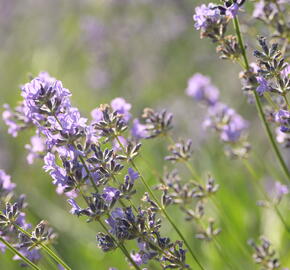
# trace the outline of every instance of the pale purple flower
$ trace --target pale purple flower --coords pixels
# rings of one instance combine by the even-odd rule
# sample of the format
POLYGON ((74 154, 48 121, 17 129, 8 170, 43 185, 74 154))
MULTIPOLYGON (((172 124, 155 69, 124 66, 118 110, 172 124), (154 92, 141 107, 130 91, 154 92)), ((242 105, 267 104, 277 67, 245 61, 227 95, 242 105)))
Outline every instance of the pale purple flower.
POLYGON ((95 109, 91 111, 92 122, 94 123, 99 122, 103 119, 103 114, 102 110, 99 109, 101 108, 95 108, 95 109))
POLYGON ((2 189, 9 192, 13 190, 15 188, 16 184, 12 182, 11 181, 11 176, 7 175, 4 170, 0 170, 0 192, 1 190, 2 189))
POLYGON ((248 127, 248 125, 246 121, 239 115, 234 112, 233 115, 230 116, 230 119, 227 125, 226 125, 222 128, 221 137, 222 140, 228 142, 234 142, 239 140, 243 131, 248 127))
POLYGON ((118 136, 119 141, 116 139, 113 140, 113 147, 114 151, 120 151, 122 150, 122 146, 125 147, 126 147, 128 143, 126 139, 122 136, 118 136), (121 142, 122 145, 120 145, 121 142), (120 140, 120 143, 119 142, 120 140))
POLYGON ((24 229, 25 230, 30 229, 31 227, 31 225, 27 223, 25 218, 26 216, 26 214, 22 212, 21 211, 17 217, 16 221, 15 221, 17 225, 24 229))
POLYGON ((262 96, 264 92, 269 91, 270 89, 270 87, 268 82, 264 77, 260 76, 259 76, 257 77, 257 81, 259 85, 256 90, 259 95, 262 96))
POLYGON ((32 121, 31 120, 30 118, 26 116, 27 114, 27 109, 22 102, 22 104, 21 104, 15 108, 15 111, 12 111, 12 110, 8 104, 4 104, 4 109, 5 109, 2 114, 2 118, 5 123, 8 127, 8 133, 15 137, 19 134, 17 133, 32 121))
POLYGON ((44 164, 43 169, 47 172, 49 172, 50 176, 54 179, 53 184, 58 185, 65 186, 67 179, 66 173, 64 169, 56 164, 55 159, 55 155, 49 152, 45 155, 44 160, 44 164))
POLYGON ((135 119, 134 118, 132 127, 131 132, 132 136, 136 138, 136 139, 140 139, 145 138, 149 135, 147 130, 146 129, 146 125, 140 123, 139 119, 135 119))
POLYGON ((43 152, 44 152, 46 148, 45 146, 45 142, 44 138, 43 138, 38 135, 34 135, 36 136, 32 136, 30 140, 31 142, 31 144, 26 144, 25 147, 29 152, 27 156, 27 160, 28 164, 33 164, 33 163, 35 159, 40 157, 43 152))
POLYGON ((53 129, 61 131, 64 133, 72 136, 76 134, 81 130, 83 130, 87 127, 86 123, 88 119, 81 117, 79 110, 77 108, 71 107, 64 113, 62 113, 58 114, 58 120, 54 117, 53 116, 49 116, 47 120, 50 124, 53 129))
POLYGON ((213 105, 218 101, 219 95, 219 91, 215 86, 211 84, 211 82, 210 78, 198 73, 197 73, 191 77, 188 81, 188 85, 186 90, 186 94, 189 96, 193 97, 195 100, 204 102, 208 105, 213 105))
POLYGON ((210 3, 208 5, 202 4, 202 5, 195 8, 195 14, 193 15, 193 19, 195 22, 194 27, 198 30, 205 30, 213 23, 217 22, 220 18, 220 13, 219 11, 214 4, 210 3))
POLYGON ((62 83, 54 78, 50 77, 47 72, 42 72, 35 78, 30 82, 26 84, 22 87, 22 95, 24 99, 24 104, 28 109, 27 114, 34 119, 42 119, 43 117, 39 113, 40 109, 46 111, 50 109, 44 106, 43 105, 43 101, 47 100, 51 103, 51 107, 53 107, 55 112, 59 112, 66 108, 70 106, 70 101, 69 97, 72 95, 68 89, 63 88, 62 83))
POLYGON ((124 121, 128 122, 130 120, 131 116, 131 114, 129 112, 132 106, 131 104, 127 103, 125 99, 120 97, 117 97, 111 101, 111 106, 114 111, 116 111, 123 116, 124 121))
POLYGON ((275 189, 276 193, 279 198, 283 196, 288 194, 289 192, 289 188, 285 185, 284 185, 277 181, 276 183, 275 181, 275 189))
POLYGON ((148 260, 148 256, 145 254, 137 253, 137 252, 135 253, 131 253, 131 257, 138 266, 143 265, 141 264, 146 264, 148 260))
POLYGON ((8 126, 8 133, 15 137, 19 134, 18 133, 21 129, 21 128, 16 122, 13 118, 13 114, 9 105, 7 104, 5 104, 4 107, 5 109, 2 114, 2 118, 7 126, 8 126))

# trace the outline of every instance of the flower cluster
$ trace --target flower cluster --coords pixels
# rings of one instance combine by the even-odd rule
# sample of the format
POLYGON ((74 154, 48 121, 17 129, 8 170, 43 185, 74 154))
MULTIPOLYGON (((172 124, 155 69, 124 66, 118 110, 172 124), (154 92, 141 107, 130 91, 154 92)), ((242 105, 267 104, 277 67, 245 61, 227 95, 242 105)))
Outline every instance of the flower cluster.
POLYGON ((165 268, 187 269, 185 250, 181 241, 172 242, 168 237, 163 238, 160 233, 161 221, 157 216, 160 210, 160 206, 156 199, 149 201, 156 207, 147 207, 148 200, 136 207, 132 201, 136 193, 135 183, 140 176, 133 162, 140 150, 140 139, 151 138, 166 134, 172 127, 172 115, 164 111, 159 113, 151 109, 145 109, 143 114, 144 124, 140 123, 138 119, 133 120, 130 111, 131 105, 122 98, 115 98, 110 105, 106 104, 94 109, 91 113, 92 118, 90 122, 81 116, 78 109, 71 106, 69 89, 64 89, 61 82, 51 77, 46 73, 42 73, 22 88, 23 103, 25 107, 25 115, 36 129, 36 135, 31 138, 31 145, 25 145, 29 152, 27 162, 32 163, 35 158, 41 158, 44 162, 43 168, 52 177, 57 193, 66 195, 71 208, 70 213, 79 217, 86 217, 87 222, 99 222, 105 231, 97 233, 98 246, 105 252, 120 248, 128 259, 130 264, 136 267, 145 264, 150 260, 158 261, 165 268), (140 251, 133 251, 130 256, 124 245, 124 241, 135 240, 140 251), (131 123, 133 128, 128 129, 131 123), (133 168, 127 165, 132 164, 133 168), (127 173, 124 172, 127 167, 127 173))
POLYGON ((236 36, 230 35, 226 35, 226 33, 230 20, 234 18, 238 14, 239 8, 243 5, 244 1, 229 0, 231 1, 225 1, 223 6, 216 5, 210 2, 207 6, 204 4, 196 8, 193 16, 193 20, 195 21, 194 27, 198 30, 200 30, 201 38, 207 37, 211 39, 214 43, 217 43, 217 51, 222 59, 230 59, 237 60, 240 56, 242 52, 237 40, 236 36))
MULTIPOLYGON (((27 205, 25 201, 25 195, 16 196, 14 189, 16 185, 11 181, 11 177, 2 170, 0 170, 0 206, 1 204, 0 212, 0 251, 5 253, 7 246, 1 239, 3 239, 16 249, 23 256, 33 263, 37 263, 41 258, 40 247, 41 249, 43 244, 51 244, 57 235, 48 227, 46 222, 42 221, 32 230, 31 234, 27 231, 32 229, 32 224, 27 223, 26 218, 25 209, 27 205)), ((22 260, 22 258, 16 254, 13 258, 15 260, 22 260)), ((24 265, 26 265, 25 261, 20 262, 24 265)))
POLYGON ((285 60, 281 52, 277 43, 273 43, 270 47, 266 42, 265 38, 262 37, 258 39, 262 51, 256 50, 255 49, 254 54, 257 58, 257 79, 256 90, 259 95, 265 97, 269 103, 266 107, 269 116, 268 120, 276 125, 277 141, 284 144, 288 148, 290 127, 289 123, 290 121, 289 104, 287 96, 290 90, 290 76, 289 78, 290 71, 289 64, 285 60))
POLYGON ((250 146, 247 140, 246 133, 248 124, 235 110, 220 102, 218 98, 219 96, 219 91, 216 87, 212 85, 209 78, 200 74, 195 74, 190 78, 188 82, 188 86, 186 90, 186 95, 193 97, 197 101, 207 105, 207 116, 202 124, 205 129, 210 129, 214 130, 219 133, 220 138, 226 145, 226 153, 233 157, 245 157, 250 150, 250 146), (189 91, 189 89, 194 89, 194 91, 189 91))

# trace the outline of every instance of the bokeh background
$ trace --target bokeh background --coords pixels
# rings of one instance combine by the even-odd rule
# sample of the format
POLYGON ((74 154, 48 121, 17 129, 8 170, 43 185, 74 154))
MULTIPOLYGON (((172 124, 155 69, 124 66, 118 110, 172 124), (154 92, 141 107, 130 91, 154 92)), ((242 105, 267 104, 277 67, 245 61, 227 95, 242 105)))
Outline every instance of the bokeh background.
MULTIPOLYGON (((222 213, 213 206, 211 213, 223 229, 220 239, 222 251, 243 269, 257 269, 248 253, 243 253, 241 247, 250 252, 247 240, 264 234, 271 239, 280 256, 283 263, 290 266, 289 244, 282 227, 272 210, 257 208, 256 203, 261 197, 251 182, 251 178, 240 161, 233 161, 224 156, 223 149, 215 135, 205 133, 201 128, 201 124, 205 110, 183 94, 188 78, 197 72, 210 76, 221 92, 221 99, 233 107, 252 123, 249 134, 253 149, 251 160, 256 172, 264 182, 274 179, 283 179, 280 170, 273 158, 270 147, 265 138, 254 107, 248 104, 242 93, 238 78, 239 66, 218 59, 214 45, 206 40, 200 40, 198 32, 193 29, 192 15, 195 7, 201 1, 182 0, 50 0, 0 0, 0 104, 8 103, 13 107, 20 98, 20 86, 41 71, 46 71, 63 82, 64 86, 72 91, 72 103, 78 107, 84 116, 89 116, 91 110, 103 103, 109 103, 113 97, 123 97, 133 105, 132 112, 136 117, 140 115, 144 107, 165 108, 174 113, 174 138, 192 138, 195 150, 193 163, 203 176, 210 172, 221 186, 216 198, 223 209, 222 213), (225 223, 231 232, 223 228, 225 223)), ((19 193, 26 193, 29 206, 29 220, 35 223, 42 219, 48 220, 59 234, 56 249, 74 269, 106 269, 116 267, 121 270, 129 268, 119 252, 104 254, 96 246, 95 235, 98 228, 95 224, 86 224, 84 220, 71 216, 68 212, 69 208, 65 198, 57 196, 49 176, 41 170, 41 160, 32 166, 28 166, 24 146, 29 140, 29 132, 23 133, 17 138, 12 138, 8 135, 2 119, 0 125, 0 167, 12 176, 19 193)), ((179 212, 173 208, 171 213, 186 233, 187 237, 207 269, 225 269, 224 259, 212 243, 206 243, 193 238, 197 230, 194 225, 186 223, 179 212)), ((160 140, 144 142, 142 156, 161 173, 165 164, 163 158, 167 151, 166 141, 160 140)), ((21 269, 17 262, 11 260, 12 255, 8 252, 0 255, 0 269, 7 270, 21 269)), ((146 165, 139 161, 138 166, 153 186, 157 182, 146 165)), ((165 222, 163 233, 176 240, 176 235, 165 222)), ((285 203, 280 207, 286 216, 289 206, 285 203)), ((189 178, 189 173, 180 166, 182 176, 189 178)), ((149 269, 159 269, 154 265, 150 265, 149 269)))

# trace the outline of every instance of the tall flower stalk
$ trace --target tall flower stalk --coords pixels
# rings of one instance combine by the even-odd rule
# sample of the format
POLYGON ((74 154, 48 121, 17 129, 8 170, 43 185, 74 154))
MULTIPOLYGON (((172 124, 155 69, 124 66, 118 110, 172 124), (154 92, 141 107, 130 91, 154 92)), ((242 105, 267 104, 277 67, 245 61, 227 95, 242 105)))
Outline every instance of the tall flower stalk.
MULTIPOLYGON (((290 183, 290 175, 289 170, 275 141, 273 135, 267 122, 263 110, 257 91, 253 91, 254 93, 256 107, 259 114, 260 119, 263 125, 271 145, 280 165, 283 171, 286 176, 288 182, 290 183)), ((241 49, 243 59, 245 68, 247 70, 251 69, 250 68, 249 63, 247 57, 245 48, 242 37, 239 24, 238 16, 235 16, 233 19, 235 29, 238 39, 239 45, 241 49)))

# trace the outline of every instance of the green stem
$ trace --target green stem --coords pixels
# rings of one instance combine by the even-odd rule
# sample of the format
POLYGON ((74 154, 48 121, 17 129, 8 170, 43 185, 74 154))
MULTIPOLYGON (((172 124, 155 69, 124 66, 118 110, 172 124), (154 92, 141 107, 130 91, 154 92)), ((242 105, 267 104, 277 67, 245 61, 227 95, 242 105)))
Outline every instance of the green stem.
MULTIPOLYGON (((147 191, 148 191, 150 195, 158 206, 161 211, 165 216, 171 225, 183 241, 185 245, 189 251, 194 260, 199 267, 200 269, 205 270, 199 261, 197 257, 194 253, 191 247, 175 223, 169 215, 164 207, 160 205, 160 204, 157 198, 150 187, 147 183, 143 176, 140 172, 132 159, 129 160, 129 161, 134 169, 137 171, 140 176, 140 178, 147 191)), ((115 136, 115 137, 122 149, 125 154, 126 154, 126 151, 123 145, 119 139, 118 136, 115 136)))
POLYGON ((35 269, 40 270, 41 270, 40 268, 27 258, 24 256, 8 242, 2 237, 0 235, 0 241, 6 246, 15 254, 19 256, 25 263, 35 269))
MULTIPOLYGON (((70 270, 72 269, 60 258, 48 247, 44 244, 43 243, 39 243, 40 246, 55 260, 58 264, 62 265, 65 269, 70 270)), ((24 234, 28 236, 29 238, 33 236, 15 223, 13 225, 20 231, 24 234)))
MULTIPOLYGON (((263 124, 269 140, 271 145, 282 168, 282 169, 286 176, 288 181, 290 182, 290 174, 286 164, 279 150, 269 126, 266 120, 259 97, 256 91, 252 91, 254 92, 255 102, 260 118, 263 124)), ((240 29, 238 18, 239 17, 235 16, 233 22, 234 20, 234 25, 236 32, 239 44, 242 51, 242 55, 246 69, 248 70, 250 68, 245 49, 240 29)))

